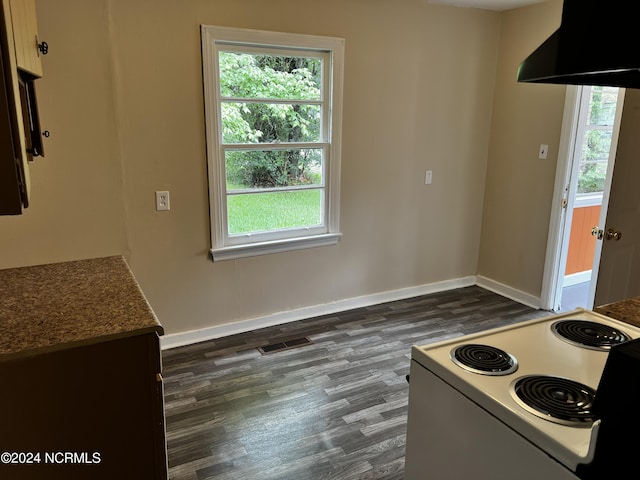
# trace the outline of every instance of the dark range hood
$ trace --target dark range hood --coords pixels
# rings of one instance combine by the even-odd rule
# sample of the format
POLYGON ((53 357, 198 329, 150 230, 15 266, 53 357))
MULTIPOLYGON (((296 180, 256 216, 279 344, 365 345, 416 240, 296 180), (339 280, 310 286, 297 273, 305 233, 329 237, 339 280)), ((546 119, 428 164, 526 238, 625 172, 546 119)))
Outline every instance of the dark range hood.
POLYGON ((638 26, 638 18, 635 10, 636 2, 627 0, 564 0, 561 24, 558 30, 520 64, 518 71, 518 82, 610 86, 640 88, 640 38, 638 26))

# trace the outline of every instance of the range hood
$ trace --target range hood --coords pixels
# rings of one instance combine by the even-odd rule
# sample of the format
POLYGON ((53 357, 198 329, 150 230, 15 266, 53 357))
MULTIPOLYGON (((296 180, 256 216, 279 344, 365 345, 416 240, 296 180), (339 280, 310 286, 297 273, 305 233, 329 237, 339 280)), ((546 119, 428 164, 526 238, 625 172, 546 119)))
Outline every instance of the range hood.
POLYGON ((518 71, 518 82, 526 82, 583 85, 613 86, 632 88, 640 88, 640 50, 636 9, 636 2, 625 0, 564 0, 560 28, 520 64, 518 71))

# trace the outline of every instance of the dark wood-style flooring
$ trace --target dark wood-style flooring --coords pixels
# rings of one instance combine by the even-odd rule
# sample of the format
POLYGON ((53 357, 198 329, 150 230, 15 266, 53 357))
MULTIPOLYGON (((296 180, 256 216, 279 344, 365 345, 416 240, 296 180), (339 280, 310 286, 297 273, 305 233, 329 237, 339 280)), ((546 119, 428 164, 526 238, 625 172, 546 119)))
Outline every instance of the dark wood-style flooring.
POLYGON ((170 475, 171 480, 298 480, 403 479, 407 414, 408 384, 405 378, 409 371, 410 347, 537 317, 549 313, 535 310, 475 286, 319 317, 163 351, 167 440, 170 475), (310 339, 311 344, 264 354, 257 348, 302 338, 310 339))

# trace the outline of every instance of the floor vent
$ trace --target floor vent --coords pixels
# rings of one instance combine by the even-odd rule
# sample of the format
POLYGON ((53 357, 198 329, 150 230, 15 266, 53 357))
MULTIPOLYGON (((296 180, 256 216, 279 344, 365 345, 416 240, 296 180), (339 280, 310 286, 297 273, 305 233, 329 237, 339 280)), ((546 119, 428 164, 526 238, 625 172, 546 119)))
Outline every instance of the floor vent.
POLYGON ((291 340, 284 342, 280 342, 263 346, 257 348, 263 355, 289 349, 296 348, 312 344, 313 342, 307 338, 305 337, 291 340))

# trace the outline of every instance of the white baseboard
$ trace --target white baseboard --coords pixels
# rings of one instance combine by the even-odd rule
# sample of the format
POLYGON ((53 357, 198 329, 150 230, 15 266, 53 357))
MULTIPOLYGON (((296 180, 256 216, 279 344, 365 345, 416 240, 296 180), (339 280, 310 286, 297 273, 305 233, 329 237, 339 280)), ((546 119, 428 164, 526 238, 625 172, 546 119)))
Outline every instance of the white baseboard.
POLYGON ((258 329, 323 315, 332 314, 352 309, 434 293, 475 285, 476 277, 471 276, 462 278, 380 293, 336 301, 331 303, 312 306, 284 312, 280 312, 264 316, 201 329, 164 335, 160 337, 162 350, 168 349, 258 329))
POLYGON ((520 303, 536 309, 542 309, 542 303, 541 298, 526 293, 503 284, 482 276, 477 276, 477 285, 488 290, 503 296, 520 303))

